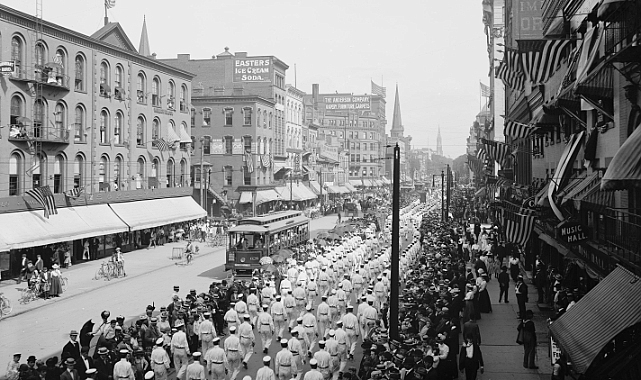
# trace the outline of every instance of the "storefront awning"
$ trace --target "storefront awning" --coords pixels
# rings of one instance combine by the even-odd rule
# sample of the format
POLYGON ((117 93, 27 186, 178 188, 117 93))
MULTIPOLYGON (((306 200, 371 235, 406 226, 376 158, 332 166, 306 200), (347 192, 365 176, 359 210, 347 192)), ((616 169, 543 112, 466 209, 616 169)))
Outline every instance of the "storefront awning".
POLYGON ((391 184, 391 181, 385 177, 381 177, 381 178, 383 182, 383 183, 388 185, 391 184))
POLYGON ((615 204, 614 193, 610 191, 604 191, 600 189, 600 180, 597 180, 585 194, 581 197, 575 200, 578 204, 579 207, 575 207, 578 209, 585 207, 590 210, 602 213, 607 208, 614 208, 615 204))
POLYGON ((271 189, 266 189, 268 190, 260 190, 256 192, 256 205, 260 205, 260 204, 281 199, 281 198, 275 190, 271 189))
POLYGON ((315 194, 320 195, 321 191, 321 189, 320 184, 316 181, 312 181, 314 180, 310 181, 310 187, 311 189, 315 194))
POLYGON ((249 192, 243 191, 242 193, 241 191, 240 197, 238 202, 239 204, 243 204, 252 203, 253 196, 251 192, 249 192))
POLYGON ((351 192, 357 192, 356 188, 350 183, 351 181, 350 182, 346 182, 343 186, 351 192))
POLYGON ((48 219, 44 218, 42 210, 0 214, 0 251, 38 246, 79 239, 128 231, 129 227, 113 212, 107 204, 58 208, 58 215, 53 215, 48 219))
POLYGON ((583 130, 572 135, 569 142, 568 142, 560 159, 554 175, 549 185, 547 194, 551 209, 560 221, 566 220, 565 218, 557 206, 553 197, 558 189, 568 178, 579 151, 585 132, 583 130))
POLYGON ((180 142, 181 140, 181 138, 179 134, 175 131, 173 126, 170 124, 168 124, 167 129, 167 141, 171 143, 180 142))
POLYGON ((109 207, 133 230, 138 230, 197 219, 204 217, 208 214, 201 206, 196 203, 191 196, 183 197, 167 198, 130 202, 109 204, 109 207))
POLYGON ((610 163, 601 181, 601 190, 624 190, 633 187, 641 187, 641 149, 638 148, 641 146, 641 123, 621 146, 610 163))
POLYGON ((339 188, 338 186, 328 185, 327 187, 326 185, 327 192, 330 194, 341 194, 342 192, 339 188))
MULTIPOLYGON (((574 186, 567 191, 566 190, 562 191, 566 194, 558 194, 562 198, 561 203, 562 205, 570 200, 575 199, 585 193, 594 183, 598 183, 599 179, 597 171, 591 175, 585 178, 580 179, 578 184, 574 184, 574 186)), ((572 183, 565 187, 569 187, 572 183)))
POLYGON ((366 187, 372 187, 373 185, 371 180, 369 179, 363 179, 362 182, 363 180, 363 185, 366 187))
POLYGON ((550 331, 572 363, 575 370, 579 373, 584 374, 601 351, 617 334, 631 326, 641 322, 641 282, 637 276, 619 266, 559 318, 550 327, 550 331))
POLYGON ((346 194, 351 192, 344 186, 337 186, 337 188, 340 192, 342 194, 346 194))
POLYGON ((313 193, 302 184, 293 184, 290 186, 288 185, 276 187, 276 191, 280 196, 282 200, 287 201, 291 200, 294 201, 304 201, 316 198, 316 195, 313 193))
POLYGON ((580 176, 575 178, 571 178, 566 186, 557 194, 557 198, 561 198, 561 199, 571 192, 574 189, 585 179, 585 176, 580 176))

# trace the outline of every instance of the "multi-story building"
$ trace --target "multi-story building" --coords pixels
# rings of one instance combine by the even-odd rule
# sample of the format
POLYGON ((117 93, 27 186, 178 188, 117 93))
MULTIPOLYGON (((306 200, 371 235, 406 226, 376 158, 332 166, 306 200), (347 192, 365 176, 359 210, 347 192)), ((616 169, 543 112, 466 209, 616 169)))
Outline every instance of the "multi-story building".
POLYGON ((286 91, 285 110, 286 114, 285 149, 287 156, 285 166, 293 169, 295 173, 301 173, 303 169, 301 157, 303 152, 302 139, 303 113, 303 98, 305 93, 290 85, 286 85, 286 91))
POLYGON ((507 55, 501 62, 500 76, 506 86, 506 140, 515 156, 514 185, 501 194, 505 212, 517 211, 524 203, 534 207, 536 219, 530 239, 524 246, 527 267, 532 269, 536 255, 566 277, 562 285, 570 289, 579 302, 551 325, 551 334, 569 360, 576 375, 588 379, 636 376, 637 363, 640 356, 633 346, 639 321, 625 317, 638 312, 628 311, 628 306, 641 304, 636 285, 641 274, 641 254, 638 237, 641 233, 641 196, 639 175, 641 130, 640 71, 641 1, 562 0, 542 2, 541 6, 523 7, 523 1, 505 1, 505 47, 507 55), (518 185, 530 187, 528 192, 518 192, 518 185), (523 64, 514 65, 510 55, 523 64), (609 297, 616 293, 623 297, 609 297))
MULTIPOLYGON (((82 239, 94 238, 99 240, 98 256, 109 254, 114 247, 115 235, 100 235, 109 231, 118 232, 122 247, 127 249, 131 230, 139 234, 138 225, 117 224, 117 228, 109 229, 110 212, 107 203, 121 203, 121 207, 134 209, 147 200, 161 196, 184 195, 184 189, 168 190, 163 188, 189 187, 190 146, 189 105, 192 74, 160 62, 143 51, 137 51, 119 23, 108 22, 93 35, 88 36, 5 6, 0 5, 0 60, 2 64, 0 107, 0 125, 5 126, 0 141, 0 202, 6 205, 0 212, 0 222, 9 227, 7 231, 23 228, 34 233, 21 235, 30 241, 16 241, 17 235, 0 238, 0 251, 7 251, 13 261, 17 248, 29 248, 28 254, 33 255, 44 244, 70 242, 74 261, 81 258, 82 239), (46 220, 33 210, 40 207, 27 192, 48 186, 64 218, 54 215, 46 220), (87 210, 88 223, 100 226, 104 219, 104 229, 88 230, 79 223, 81 210, 87 210), (71 190, 82 192, 88 197, 72 198, 66 196, 71 190), (29 218, 39 218, 43 229, 33 228, 29 218), (46 228, 57 228, 55 224, 67 227, 50 234, 46 228)), ((143 227, 150 228, 171 222, 163 216, 143 227)), ((144 26, 142 46, 149 47, 144 26)), ((157 217, 153 209, 142 219, 157 217)), ((181 219, 179 209, 172 221, 181 219)), ((1 270, 14 270, 5 266, 1 270)))
POLYGON ((285 84, 286 64, 274 56, 248 56, 246 52, 231 53, 227 47, 223 52, 209 59, 192 59, 189 54, 179 54, 176 59, 163 59, 159 61, 195 73, 192 100, 192 138, 201 151, 195 150, 194 155, 202 154, 202 163, 198 159, 192 169, 194 173, 199 173, 201 166, 207 177, 200 186, 199 175, 195 175, 194 197, 202 197, 208 205, 208 210, 217 214, 219 206, 226 205, 247 213, 260 213, 269 211, 278 197, 275 191, 274 172, 285 162, 287 138, 286 131, 286 107, 287 89, 285 84))

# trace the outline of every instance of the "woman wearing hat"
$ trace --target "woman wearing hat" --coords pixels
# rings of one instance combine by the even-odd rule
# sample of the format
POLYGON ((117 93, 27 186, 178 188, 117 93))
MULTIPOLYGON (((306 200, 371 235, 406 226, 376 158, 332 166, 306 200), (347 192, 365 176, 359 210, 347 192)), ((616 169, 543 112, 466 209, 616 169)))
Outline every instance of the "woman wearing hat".
POLYGON ((479 285, 478 284, 479 290, 479 302, 478 300, 479 308, 479 313, 491 313, 492 309, 490 297, 487 288, 487 283, 488 277, 486 273, 479 269, 480 276, 480 280, 478 281, 479 285))
POLYGON ((61 279, 62 275, 58 264, 53 264, 50 273, 50 284, 51 282, 49 294, 52 297, 58 297, 63 293, 61 279))

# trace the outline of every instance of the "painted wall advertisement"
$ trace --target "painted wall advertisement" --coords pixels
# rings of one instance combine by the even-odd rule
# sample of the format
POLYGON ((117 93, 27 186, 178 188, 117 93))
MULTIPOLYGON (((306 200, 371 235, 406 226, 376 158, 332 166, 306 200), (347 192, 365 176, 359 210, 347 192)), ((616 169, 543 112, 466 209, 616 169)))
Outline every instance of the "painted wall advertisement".
POLYGON ((542 0, 519 0, 514 3, 512 10, 513 12, 514 32, 515 39, 538 39, 542 38, 542 28, 543 24, 542 17, 542 0))
POLYGON ((234 58, 233 77, 233 82, 270 82, 272 77, 273 67, 271 57, 253 57, 251 58, 234 58))
POLYGON ((367 95, 356 96, 349 94, 345 95, 337 94, 335 95, 329 95, 323 96, 323 102, 325 105, 325 110, 331 112, 337 112, 354 110, 358 111, 363 110, 371 110, 371 97, 367 95))

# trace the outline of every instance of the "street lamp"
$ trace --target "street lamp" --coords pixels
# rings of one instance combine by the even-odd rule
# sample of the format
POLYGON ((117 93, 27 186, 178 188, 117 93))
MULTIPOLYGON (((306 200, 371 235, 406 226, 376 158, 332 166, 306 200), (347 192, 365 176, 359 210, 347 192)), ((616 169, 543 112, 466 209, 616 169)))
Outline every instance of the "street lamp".
POLYGON ((199 180, 200 196, 200 204, 203 209, 205 209, 206 205, 204 203, 204 189, 203 185, 204 167, 204 144, 205 140, 204 136, 201 136, 199 140, 200 142, 201 147, 200 168, 199 180))
POLYGON ((442 202, 441 207, 441 221, 444 222, 445 222, 445 201, 444 196, 445 198, 444 186, 445 182, 444 179, 445 173, 444 175, 444 170, 442 170, 441 175, 442 180, 441 187, 442 202))

